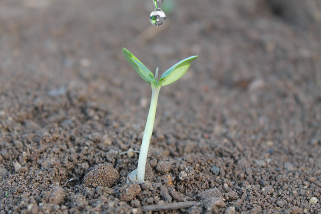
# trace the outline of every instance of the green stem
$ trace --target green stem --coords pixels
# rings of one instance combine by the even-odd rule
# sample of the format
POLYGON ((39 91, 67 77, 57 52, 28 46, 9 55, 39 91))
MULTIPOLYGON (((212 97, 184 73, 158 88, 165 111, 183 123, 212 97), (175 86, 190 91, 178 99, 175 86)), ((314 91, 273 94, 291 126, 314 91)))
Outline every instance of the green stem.
POLYGON ((148 152, 150 141, 151 135, 152 135, 155 117, 157 105, 158 95, 160 90, 160 86, 155 88, 154 88, 152 84, 152 94, 150 107, 148 116, 145 128, 139 157, 137 171, 137 181, 142 182, 144 181, 145 175, 145 170, 148 152))

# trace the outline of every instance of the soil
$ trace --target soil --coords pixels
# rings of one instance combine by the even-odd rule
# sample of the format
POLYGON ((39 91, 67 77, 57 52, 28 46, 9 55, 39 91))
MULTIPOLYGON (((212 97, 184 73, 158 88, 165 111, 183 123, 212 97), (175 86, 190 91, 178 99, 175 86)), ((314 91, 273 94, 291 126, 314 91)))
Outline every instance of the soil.
POLYGON ((152 1, 124 0, 113 1, 95 0, 2 0, 0 6, 0 213, 222 213, 321 213, 321 37, 320 16, 321 6, 317 0, 306 1, 315 4, 302 6, 305 1, 293 0, 281 4, 272 0, 202 0, 176 0, 174 11, 167 11, 166 25, 156 28, 151 25, 148 17, 153 8, 152 1), (125 47, 153 71, 159 66, 161 73, 177 62, 192 55, 200 55, 181 80, 161 89, 147 165, 146 182, 139 184, 126 184, 127 174, 137 168, 138 154, 148 112, 151 89, 130 66, 122 54, 121 47, 125 47))

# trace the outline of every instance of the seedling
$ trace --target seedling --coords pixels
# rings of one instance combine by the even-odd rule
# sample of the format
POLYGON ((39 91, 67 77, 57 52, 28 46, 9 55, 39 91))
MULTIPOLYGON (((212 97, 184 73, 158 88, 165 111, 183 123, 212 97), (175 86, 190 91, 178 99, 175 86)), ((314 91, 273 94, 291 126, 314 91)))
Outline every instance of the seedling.
POLYGON ((151 102, 144 133, 140 152, 137 169, 131 172, 128 176, 128 181, 133 182, 133 181, 144 182, 145 174, 145 170, 149 146, 154 124, 156 110, 157 106, 157 102, 159 93, 161 87, 171 84, 179 79, 185 74, 189 67, 191 62, 199 56, 192 56, 183 60, 179 62, 163 73, 159 79, 158 76, 158 69, 157 67, 154 77, 152 72, 144 65, 131 53, 127 49, 123 48, 123 53, 125 57, 132 66, 144 81, 151 84, 152 92, 151 102))

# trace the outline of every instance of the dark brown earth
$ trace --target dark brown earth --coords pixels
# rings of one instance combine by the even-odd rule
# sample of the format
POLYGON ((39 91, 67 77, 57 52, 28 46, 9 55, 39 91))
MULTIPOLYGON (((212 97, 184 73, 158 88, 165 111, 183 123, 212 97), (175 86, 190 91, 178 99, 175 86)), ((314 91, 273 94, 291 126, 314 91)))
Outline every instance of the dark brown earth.
POLYGON ((155 211, 161 213, 321 213, 321 30, 320 1, 284 0, 281 5, 279 1, 265 0, 177 0, 173 13, 167 12, 166 25, 158 28, 151 26, 148 17, 153 8, 152 1, 124 0, 111 1, 97 0, 2 0, 0 4, 0 207, 1 213, 136 213, 155 211), (162 72, 177 62, 191 55, 200 55, 182 79, 161 89, 147 167, 147 181, 142 184, 126 184, 126 176, 137 167, 138 154, 131 151, 139 151, 148 111, 151 93, 150 86, 141 79, 124 58, 120 51, 124 46, 153 71, 159 66, 162 72), (84 176, 93 169, 85 180, 84 176))

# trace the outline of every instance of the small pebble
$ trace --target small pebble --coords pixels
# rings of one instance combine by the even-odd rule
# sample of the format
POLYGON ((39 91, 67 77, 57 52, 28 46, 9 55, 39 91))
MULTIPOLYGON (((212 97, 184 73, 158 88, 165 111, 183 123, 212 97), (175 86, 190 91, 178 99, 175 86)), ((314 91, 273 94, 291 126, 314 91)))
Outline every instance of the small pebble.
POLYGON ((21 167, 21 166, 18 162, 14 162, 13 164, 15 169, 15 172, 19 172, 19 171, 21 167))
POLYGON ((218 176, 220 173, 220 168, 215 166, 214 165, 211 169, 211 171, 214 175, 218 176))
POLYGON ((133 208, 132 210, 132 214, 136 214, 140 212, 139 211, 137 208, 133 208))
POLYGON ((264 88, 266 84, 265 84, 264 80, 260 79, 255 79, 257 80, 252 81, 249 86, 249 91, 256 91, 264 88))
POLYGON ((309 201, 309 202, 311 205, 315 205, 318 201, 319 200, 315 197, 312 197, 309 201))
POLYGON ((283 207, 284 205, 284 201, 283 200, 279 200, 276 202, 279 207, 283 207))
POLYGON ((267 146, 271 147, 275 144, 274 143, 273 141, 267 141, 266 145, 267 143, 267 146))
POLYGON ((313 183, 318 179, 315 177, 310 177, 309 180, 312 184, 313 183))
POLYGON ((129 157, 133 157, 135 155, 134 150, 130 148, 127 153, 128 158, 129 157))
POLYGON ((153 169, 157 164, 157 159, 151 159, 149 162, 150 165, 153 169))
POLYGON ((184 180, 186 179, 188 175, 185 171, 181 171, 179 175, 179 179, 183 181, 184 180))
POLYGON ((107 135, 105 135, 101 138, 101 142, 105 145, 108 146, 112 145, 112 141, 109 139, 107 135))

